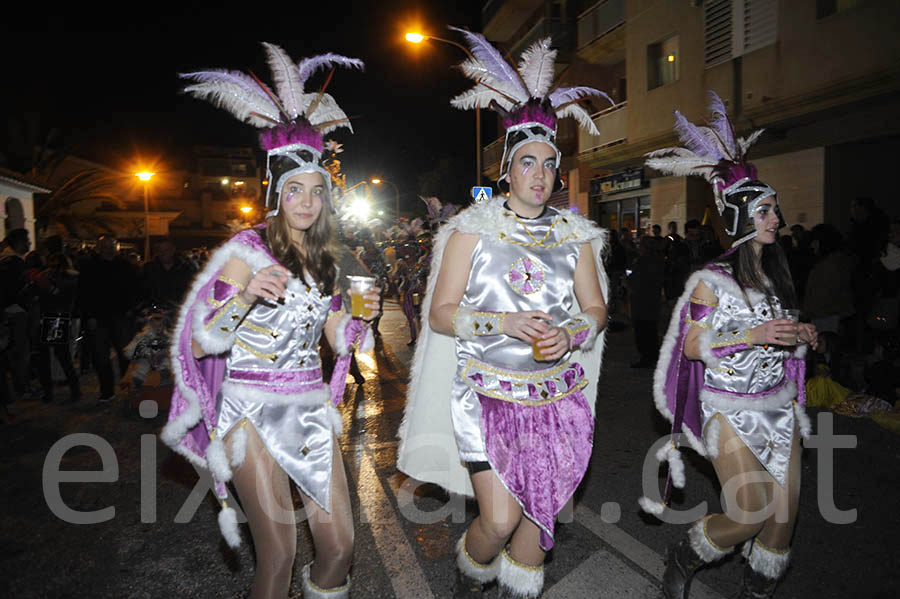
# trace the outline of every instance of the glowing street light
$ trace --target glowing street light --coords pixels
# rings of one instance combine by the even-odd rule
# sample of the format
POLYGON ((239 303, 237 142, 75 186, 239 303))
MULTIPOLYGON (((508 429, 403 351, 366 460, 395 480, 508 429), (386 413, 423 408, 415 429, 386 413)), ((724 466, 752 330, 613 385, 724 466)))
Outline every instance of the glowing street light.
MULTIPOLYGON (((407 32, 405 38, 407 42, 414 43, 420 43, 426 40, 432 40, 452 45, 462 50, 471 60, 475 61, 474 57, 466 47, 454 41, 416 32, 407 32)), ((476 106, 476 176, 475 181, 477 186, 481 184, 481 171, 482 159, 481 136, 481 126, 480 107, 476 106)))
POLYGON ((145 232, 145 239, 144 258, 145 262, 149 260, 150 245, 149 218, 149 182, 156 173, 145 171, 139 172, 134 174, 140 181, 144 183, 144 192, 145 232))
POLYGON ((245 205, 240 208, 240 210, 243 214, 248 215, 252 213, 253 209, 251 206, 245 205))
POLYGON ((399 216, 400 212, 400 206, 399 191, 397 187, 393 182, 375 177, 369 180, 374 185, 380 186, 385 182, 393 187, 395 194, 395 207, 396 215, 399 216))
POLYGON ((371 179, 371 183, 377 185, 381 184, 382 180, 381 179, 376 177, 371 179))
POLYGON ((372 208, 371 203, 365 198, 354 196, 354 199, 348 204, 348 212, 353 216, 362 221, 368 220, 371 214, 372 208))

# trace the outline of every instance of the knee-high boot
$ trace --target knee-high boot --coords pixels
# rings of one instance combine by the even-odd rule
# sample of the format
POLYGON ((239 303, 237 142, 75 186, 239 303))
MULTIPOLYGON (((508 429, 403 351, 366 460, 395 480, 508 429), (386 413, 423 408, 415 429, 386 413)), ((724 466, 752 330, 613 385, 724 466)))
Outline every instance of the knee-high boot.
POLYGON ((744 553, 747 559, 743 574, 742 586, 739 599, 768 599, 773 598, 778 581, 782 578, 789 563, 790 552, 789 548, 779 549, 769 548, 757 540, 748 542, 744 553))
POLYGON ((688 531, 687 537, 667 549, 666 566, 663 578, 663 594, 668 599, 688 599, 691 583, 695 572, 705 565, 724 558, 734 547, 723 548, 716 545, 707 535, 706 528, 708 517, 695 523, 688 531))

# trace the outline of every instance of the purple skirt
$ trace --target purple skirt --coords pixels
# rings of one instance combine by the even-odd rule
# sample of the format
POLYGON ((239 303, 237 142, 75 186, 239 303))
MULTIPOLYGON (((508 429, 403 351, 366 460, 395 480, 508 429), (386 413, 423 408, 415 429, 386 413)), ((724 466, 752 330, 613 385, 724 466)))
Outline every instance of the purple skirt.
POLYGON ((526 516, 541 528, 540 545, 545 551, 553 547, 553 536, 556 517, 571 497, 583 478, 591 456, 594 424, 593 417, 584 394, 579 390, 555 402, 535 405, 505 401, 478 394, 481 404, 482 430, 488 459, 493 469, 504 485, 522 507, 526 516))

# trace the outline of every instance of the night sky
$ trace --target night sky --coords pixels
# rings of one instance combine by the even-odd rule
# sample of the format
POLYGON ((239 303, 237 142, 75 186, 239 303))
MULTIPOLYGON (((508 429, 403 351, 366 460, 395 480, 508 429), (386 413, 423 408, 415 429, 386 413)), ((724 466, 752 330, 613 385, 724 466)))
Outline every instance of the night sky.
MULTIPOLYGON (((191 145, 256 146, 256 130, 207 103, 179 94, 182 84, 175 73, 208 68, 250 69, 268 83, 271 79, 260 40, 279 44, 295 59, 329 51, 365 60, 365 72, 337 69, 328 90, 353 120, 355 135, 343 129, 328 135, 344 143, 343 166, 351 183, 376 174, 397 184, 406 206, 415 203, 419 174, 434 168, 442 158, 455 157, 461 190, 474 184, 475 113, 451 108, 449 99, 472 84, 453 66, 465 59, 460 49, 434 41, 416 45, 403 41, 404 31, 415 29, 460 42, 458 35, 445 29, 448 24, 479 30, 481 1, 418 2, 407 0, 384 0, 376 2, 318 3, 314 9, 303 9, 307 3, 246 3, 214 11, 187 6, 161 14, 125 15, 137 9, 135 4, 115 4, 115 11, 12 15, 5 26, 16 25, 19 30, 2 32, 4 90, 1 99, 6 122, 0 147, 10 168, 20 159, 11 148, 12 130, 28 123, 42 132, 58 129, 57 146, 64 142, 71 152, 128 171, 135 159, 159 160, 157 170, 180 167, 191 145)), ((483 144, 493 140, 494 122, 485 118, 483 144)), ((328 75, 321 71, 306 84, 317 89, 328 75)))

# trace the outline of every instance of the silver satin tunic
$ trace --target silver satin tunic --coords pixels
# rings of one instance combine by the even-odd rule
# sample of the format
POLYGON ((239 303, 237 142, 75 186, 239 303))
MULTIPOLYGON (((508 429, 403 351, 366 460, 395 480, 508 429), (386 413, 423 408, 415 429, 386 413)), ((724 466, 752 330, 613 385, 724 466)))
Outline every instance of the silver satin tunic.
MULTIPOLYGON (((702 411, 704 443, 707 442, 707 424, 714 415, 720 413, 778 483, 785 486, 795 427, 795 416, 792 398, 786 398, 783 405, 760 410, 746 409, 724 409, 719 401, 714 406, 708 401, 702 401, 702 411)), ((705 368, 705 385, 727 393, 749 393, 766 395, 770 389, 773 395, 786 384, 784 362, 787 352, 775 346, 753 346, 755 347, 722 357, 718 368, 705 368)), ((707 280, 703 280, 718 298, 718 305, 708 322, 713 330, 729 332, 753 328, 777 317, 782 308, 778 298, 762 298, 751 306, 743 295, 737 296, 707 280)))
MULTIPOLYGON (((558 232, 551 230, 560 213, 548 206, 542 215, 534 219, 520 219, 514 234, 501 239, 497 233, 481 235, 473 251, 471 269, 466 289, 460 305, 477 311, 508 312, 541 310, 553 315, 553 325, 558 325, 570 317, 574 295, 574 275, 581 243, 564 243, 554 246, 559 241, 558 232), (538 239, 545 248, 534 244, 538 239)), ((464 381, 464 372, 469 358, 500 368, 522 371, 544 370, 567 363, 569 354, 554 362, 537 362, 533 358, 531 345, 503 334, 466 339, 456 338, 457 372, 451 391, 451 415, 461 460, 466 462, 487 461, 481 429, 481 406, 476 394, 464 381)), ((515 214, 510 209, 503 208, 504 218, 516 219, 515 214)))
POLYGON ((321 294, 315 286, 308 286, 297 277, 288 280, 283 305, 268 301, 255 303, 236 331, 236 340, 227 362, 227 370, 218 404, 218 432, 223 437, 245 417, 253 425, 272 456, 304 493, 326 511, 330 511, 329 493, 332 468, 333 436, 328 386, 311 392, 295 392, 298 387, 313 387, 322 382, 318 344, 330 307, 331 297, 321 294))

